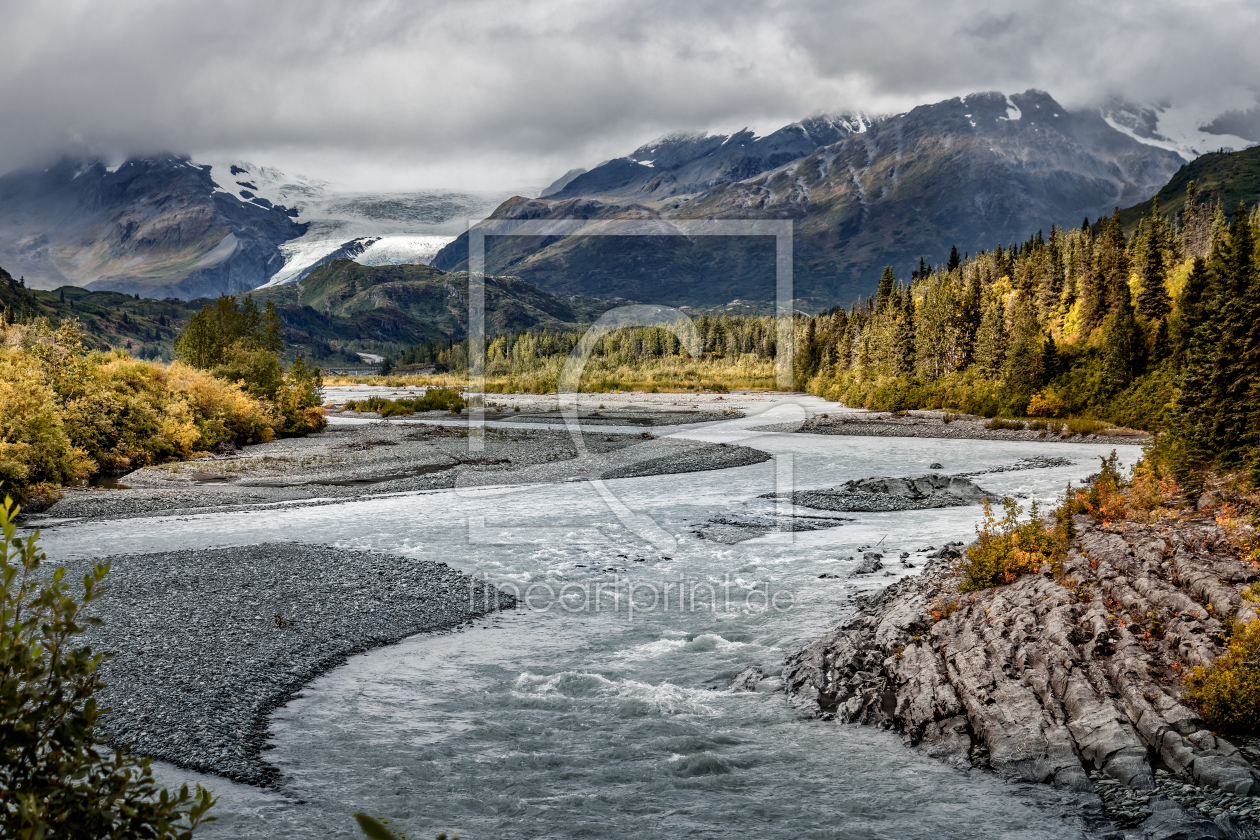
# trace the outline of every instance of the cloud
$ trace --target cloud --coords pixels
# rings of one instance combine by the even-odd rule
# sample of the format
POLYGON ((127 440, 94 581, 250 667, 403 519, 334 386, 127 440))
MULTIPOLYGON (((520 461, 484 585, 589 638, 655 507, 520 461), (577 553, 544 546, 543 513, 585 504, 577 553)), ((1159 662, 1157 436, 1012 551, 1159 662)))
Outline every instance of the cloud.
POLYGON ((669 131, 775 126, 821 110, 896 110, 977 90, 1044 88, 1069 105, 1091 104, 1115 93, 1140 101, 1232 96, 1220 110, 1253 104, 1260 57, 1249 42, 1259 23, 1255 4, 1147 2, 1009 4, 996 12, 989 1, 720 0, 608 2, 574 0, 416 2, 300 0, 178 3, 126 0, 110 3, 7 0, 0 52, 0 172, 69 152, 118 156, 167 150, 211 156, 240 156, 374 189, 427 185, 475 188, 546 182, 573 166, 589 166, 669 131))

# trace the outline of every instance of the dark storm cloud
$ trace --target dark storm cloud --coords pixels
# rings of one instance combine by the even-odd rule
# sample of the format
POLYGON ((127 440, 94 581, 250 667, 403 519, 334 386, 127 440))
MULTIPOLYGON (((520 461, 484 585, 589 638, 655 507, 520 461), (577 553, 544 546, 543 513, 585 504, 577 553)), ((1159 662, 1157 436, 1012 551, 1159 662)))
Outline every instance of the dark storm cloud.
POLYGON ((783 123, 820 110, 892 110, 975 90, 1045 88, 1069 104, 1086 104, 1116 92, 1140 100, 1192 97, 1260 85, 1260 54, 1250 48, 1259 24, 1253 3, 1077 2, 996 5, 988 0, 847 2, 722 2, 546 0, 535 2, 170 2, 58 3, 45 0, 6 0, 0 44, 0 171, 66 152, 117 155, 166 150, 223 155, 251 154, 261 162, 299 160, 372 181, 368 160, 408 169, 416 178, 460 181, 515 172, 528 179, 623 152, 664 131, 783 123))

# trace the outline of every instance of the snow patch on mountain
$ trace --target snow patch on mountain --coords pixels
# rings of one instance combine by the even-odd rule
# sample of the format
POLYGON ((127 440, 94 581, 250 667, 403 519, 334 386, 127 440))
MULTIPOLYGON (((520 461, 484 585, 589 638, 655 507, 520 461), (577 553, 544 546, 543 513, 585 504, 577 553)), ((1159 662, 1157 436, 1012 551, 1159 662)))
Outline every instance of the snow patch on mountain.
POLYGON ((358 263, 369 266, 415 264, 428 265, 440 250, 456 238, 450 235, 421 235, 417 236, 388 236, 380 239, 366 250, 356 259, 358 263))
MULTIPOLYGON (((278 208, 308 227, 305 234, 279 246, 285 265, 266 283, 266 288, 296 282, 318 266, 335 258, 350 258, 365 265, 426 264, 471 221, 481 221, 512 194, 483 194, 436 190, 390 193, 365 193, 338 190, 328 182, 240 160, 210 161, 215 190, 261 206, 278 208)), ((204 258, 210 259, 227 246, 222 243, 204 258)))
POLYGON ((1255 105, 1255 94, 1250 91, 1224 91, 1214 97, 1176 104, 1169 102, 1136 103, 1116 96, 1100 109, 1104 118, 1111 127, 1141 142, 1176 152, 1188 159, 1223 149, 1235 151, 1256 145, 1255 141, 1234 135, 1204 130, 1224 113, 1255 105))

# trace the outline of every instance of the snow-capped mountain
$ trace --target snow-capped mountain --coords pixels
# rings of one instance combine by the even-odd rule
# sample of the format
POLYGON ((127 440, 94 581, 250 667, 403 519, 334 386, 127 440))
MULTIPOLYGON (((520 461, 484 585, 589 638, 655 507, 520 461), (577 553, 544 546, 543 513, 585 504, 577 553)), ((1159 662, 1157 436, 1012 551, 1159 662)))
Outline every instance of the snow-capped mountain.
POLYGON ((884 118, 861 113, 846 113, 837 115, 816 115, 783 127, 765 136, 758 136, 748 128, 731 134, 671 134, 640 147, 626 156, 601 163, 590 171, 572 170, 545 191, 543 198, 562 199, 581 196, 614 199, 656 200, 701 192, 721 184, 745 180, 808 155, 817 149, 866 130, 884 118))
POLYGON ((1203 154, 1222 150, 1237 151, 1260 143, 1260 104, 1255 100, 1233 101, 1238 107, 1228 107, 1231 99, 1215 100, 1202 99, 1175 105, 1169 102, 1136 103, 1115 95, 1100 110, 1105 120, 1114 128, 1144 143, 1173 151, 1190 161, 1203 154))
POLYGON ((265 284, 269 287, 296 282, 318 266, 339 258, 350 258, 363 265, 426 264, 467 225, 468 219, 483 219, 510 194, 483 195, 448 191, 418 191, 380 194, 336 191, 329 183, 242 161, 222 161, 209 163, 211 176, 218 187, 244 200, 267 207, 279 207, 307 228, 304 234, 279 246, 285 264, 265 284))
MULTIPOLYGON (((796 297, 811 308, 847 304, 871 291, 886 265, 904 279, 923 259, 936 264, 954 248, 969 253, 1020 242, 1054 225, 1072 227, 1153 196, 1186 162, 1183 156, 1115 128, 1095 109, 1069 110, 1042 91, 1019 93, 984 92, 927 105, 891 117, 803 121, 760 139, 750 135, 669 137, 591 171, 545 199, 514 199, 495 211, 496 218, 660 219, 791 219, 793 223, 793 278, 796 297), (736 178, 744 165, 757 174, 736 178)), ((771 299, 776 289, 774 253, 753 237, 738 245, 718 237, 674 236, 641 243, 577 234, 534 243, 502 236, 486 245, 488 271, 516 275, 554 293, 616 296, 634 300, 705 306, 771 299)), ((435 267, 454 271, 466 266, 467 240, 461 236, 431 262, 435 267)))
POLYGON ((114 167, 101 160, 66 160, 45 169, 17 171, 0 176, 0 265, 33 287, 50 289, 70 285, 184 299, 238 293, 259 287, 297 281, 317 265, 344 256, 366 265, 426 263, 472 219, 483 218, 508 195, 482 195, 444 191, 361 193, 339 191, 326 182, 240 161, 204 162, 175 155, 132 159, 114 167))

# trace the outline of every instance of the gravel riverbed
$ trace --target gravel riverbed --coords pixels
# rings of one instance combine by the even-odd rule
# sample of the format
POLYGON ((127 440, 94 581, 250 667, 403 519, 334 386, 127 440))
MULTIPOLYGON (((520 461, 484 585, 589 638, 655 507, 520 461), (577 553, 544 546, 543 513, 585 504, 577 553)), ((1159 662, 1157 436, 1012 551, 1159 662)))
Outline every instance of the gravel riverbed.
POLYGON ((650 432, 628 433, 582 430, 579 443, 569 431, 488 427, 477 451, 471 447, 466 426, 398 420, 353 423, 335 422, 319 434, 244 447, 240 452, 140 469, 118 479, 124 489, 81 488, 67 490, 62 499, 40 514, 26 517, 27 524, 45 528, 65 521, 94 518, 113 519, 219 511, 262 510, 279 506, 331 504, 388 493, 411 492, 474 486, 562 482, 576 479, 633 477, 721 469, 759 463, 770 458, 764 452, 746 447, 653 436, 650 432))
POLYGON ((903 413, 856 411, 813 415, 802 421, 769 425, 759 428, 764 431, 797 432, 801 433, 858 436, 907 437, 1015 441, 1138 444, 1150 439, 1146 433, 1127 429, 1106 429, 1105 433, 1067 436, 1046 430, 1022 429, 989 429, 985 417, 923 410, 903 413))
MULTIPOLYGON (((356 654, 420 633, 456 630, 467 622, 516 606, 515 599, 441 563, 400 556, 294 543, 273 543, 243 547, 112 557, 107 593, 89 609, 105 623, 86 632, 85 643, 115 656, 101 667, 106 687, 98 696, 100 705, 111 710, 103 717, 102 734, 109 744, 131 744, 132 751, 187 768, 257 785, 274 784, 279 772, 265 761, 270 712, 293 698, 306 683, 356 654)), ((93 561, 80 560, 67 563, 72 576, 87 571, 93 561)))

